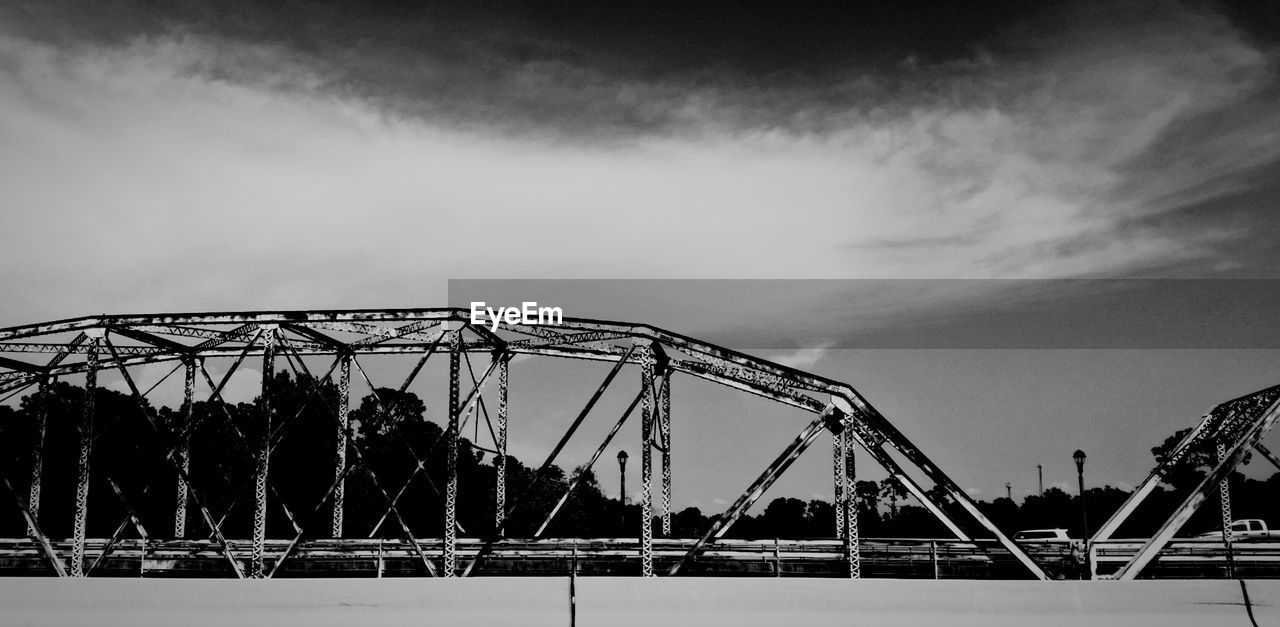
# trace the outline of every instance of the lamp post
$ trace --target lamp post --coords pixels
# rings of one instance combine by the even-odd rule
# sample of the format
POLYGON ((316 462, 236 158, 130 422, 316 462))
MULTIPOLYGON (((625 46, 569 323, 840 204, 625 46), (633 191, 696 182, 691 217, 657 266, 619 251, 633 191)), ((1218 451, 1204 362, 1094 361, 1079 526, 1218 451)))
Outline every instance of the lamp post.
POLYGON ((1011 495, 1011 482, 1007 482, 1005 483, 1006 491, 1006 495, 1009 500, 1012 500, 1011 495))
POLYGON ((625 487, 625 468, 628 455, 625 451, 620 450, 617 455, 620 471, 620 499, 622 507, 621 519, 623 529, 625 529, 625 510, 627 502, 627 497, 625 487))
POLYGON ((1043 482, 1043 468, 1042 464, 1037 464, 1038 476, 1038 494, 1043 495, 1044 491, 1043 482))
POLYGON ((1078 485, 1081 511, 1082 529, 1082 535, 1084 547, 1084 572, 1088 573, 1092 572, 1089 556, 1090 552, 1089 547, 1090 536, 1087 515, 1087 508, 1085 502, 1085 498, 1083 478, 1083 469, 1086 458, 1086 454, 1081 450, 1076 450, 1073 454, 1073 459, 1077 467, 1078 485))
POLYGON ((1087 516, 1087 509, 1085 505, 1085 499, 1083 477, 1083 468, 1086 458, 1086 454, 1081 450, 1076 450, 1073 455, 1074 460, 1077 468, 1079 493, 1081 504, 1081 513, 1083 533, 1083 537, 1087 539, 1090 535, 1089 532, 1087 516))

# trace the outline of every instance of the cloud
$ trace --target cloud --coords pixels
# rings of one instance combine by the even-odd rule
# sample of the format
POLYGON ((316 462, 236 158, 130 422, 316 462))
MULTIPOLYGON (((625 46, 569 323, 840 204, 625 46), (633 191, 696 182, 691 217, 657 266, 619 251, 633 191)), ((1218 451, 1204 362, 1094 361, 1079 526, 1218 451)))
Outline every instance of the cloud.
MULTIPOLYGON (((1032 277, 1119 274, 1220 257, 1249 230, 1201 222, 1165 224, 1150 219, 1245 185, 1239 173, 1280 157, 1280 145, 1263 129, 1280 127, 1280 107, 1267 108, 1273 62, 1219 18, 1164 6, 1136 24, 1065 33, 1014 59, 987 54, 941 66, 906 68, 894 83, 865 75, 835 75, 790 85, 756 86, 731 78, 700 85, 680 79, 626 77, 562 60, 503 67, 487 90, 518 89, 522 102, 498 102, 480 122, 401 109, 385 95, 334 82, 319 61, 286 48, 188 32, 69 46, 0 34, 0 201, 12 217, 0 237, 0 262, 15 270, 4 316, 15 323, 102 311, 414 306, 440 303, 449 277, 730 277, 759 278, 1032 277), (1172 139, 1210 117, 1216 132, 1207 154, 1188 143, 1177 158, 1161 158, 1172 139), (581 120, 578 134, 557 134, 558 125, 520 112, 537 109, 581 120), (622 131, 600 121, 637 116, 661 121, 622 131), (49 258, 44 247, 55 241, 78 255, 49 258)), ((801 365, 821 354, 810 349, 783 358, 801 365)), ((449 69, 430 57, 421 72, 449 69)))
POLYGON ((769 355, 768 359, 782 365, 802 370, 809 369, 817 363, 834 343, 828 342, 815 347, 800 349, 787 353, 769 355))
POLYGON ((729 504, 729 502, 722 498, 714 498, 711 503, 715 506, 724 506, 729 504))

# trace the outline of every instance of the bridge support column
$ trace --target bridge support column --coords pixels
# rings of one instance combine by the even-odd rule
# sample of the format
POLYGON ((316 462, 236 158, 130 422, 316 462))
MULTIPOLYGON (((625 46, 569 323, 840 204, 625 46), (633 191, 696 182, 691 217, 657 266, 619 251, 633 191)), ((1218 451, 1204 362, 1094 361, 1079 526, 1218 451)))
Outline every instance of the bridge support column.
POLYGON ((664 537, 668 538, 672 537, 671 520, 672 475, 671 468, 672 442, 670 404, 670 379, 671 369, 665 369, 659 391, 659 426, 663 443, 662 458, 662 532, 664 537))
POLYGON ((42 378, 39 384, 37 400, 37 438, 32 454, 29 491, 27 505, 31 520, 27 533, 32 537, 39 535, 38 525, 42 483, 43 465, 43 460, 46 444, 48 405, 48 380, 42 378))
POLYGON ((842 539, 849 566, 849 577, 856 579, 861 578, 860 561, 860 544, 858 510, 856 497, 855 448, 852 444, 852 426, 843 430, 837 437, 841 442, 840 447, 844 455, 844 474, 842 478, 844 498, 840 507, 843 511, 846 522, 842 539))
POLYGON ((641 525, 640 544, 642 577, 654 577, 652 545, 652 441, 654 405, 652 393, 655 361, 652 348, 646 345, 643 349, 641 358, 642 374, 642 411, 641 444, 642 461, 641 474, 641 500, 640 509, 641 525))
POLYGON ((457 456, 460 409, 460 361, 462 348, 461 337, 461 329, 451 330, 450 344, 449 379, 449 421, 446 433, 447 477, 445 507, 443 554, 443 568, 445 577, 454 577, 456 573, 456 552, 457 532, 456 507, 458 483, 457 474, 457 456))
POLYGON ((846 450, 849 442, 843 432, 839 433, 832 432, 833 488, 833 499, 835 523, 835 537, 843 539, 845 535, 846 505, 845 485, 847 480, 845 468, 846 450))
POLYGON ((92 450, 96 401, 98 353, 102 340, 102 335, 95 335, 90 341, 86 358, 86 372, 85 393, 82 418, 79 433, 80 446, 78 460, 73 531, 73 539, 70 575, 74 577, 84 577, 84 560, 87 514, 87 502, 90 485, 90 461, 92 450))
POLYGON ((191 431, 193 427, 196 376, 197 364, 196 358, 189 358, 183 361, 185 366, 184 389, 184 404, 181 418, 182 424, 178 425, 178 443, 174 460, 180 469, 175 488, 174 539, 184 539, 185 533, 189 495, 189 488, 181 476, 189 474, 189 446, 191 431))
POLYGON ((259 421, 259 435, 254 478, 255 482, 255 500, 253 512, 252 545, 250 572, 253 578, 265 578, 264 555, 266 534, 267 492, 270 453, 271 415, 272 410, 270 392, 274 377, 274 358, 276 338, 276 327, 266 326, 262 336, 264 347, 261 386, 261 415, 259 421))
POLYGON ((334 538, 342 538, 344 531, 345 472, 347 465, 347 452, 349 444, 350 380, 351 354, 345 354, 340 359, 337 406, 337 427, 334 464, 335 480, 332 508, 332 518, 331 533, 334 538))
POLYGON ((495 517, 494 526, 495 534, 499 537, 505 537, 506 493, 506 466, 508 406, 509 360, 506 355, 494 356, 501 361, 499 366, 497 426, 495 448, 497 452, 495 458, 495 500, 494 509, 495 517))
MULTIPOLYGON (((1226 475, 1219 484, 1220 502, 1222 525, 1222 535, 1227 558, 1227 578, 1235 578, 1235 569, 1233 551, 1233 533, 1231 527, 1233 517, 1230 496, 1229 480, 1230 474, 1226 475)), ((1218 464, 1222 464, 1226 457, 1226 445, 1220 440, 1216 445, 1216 455, 1218 464)))

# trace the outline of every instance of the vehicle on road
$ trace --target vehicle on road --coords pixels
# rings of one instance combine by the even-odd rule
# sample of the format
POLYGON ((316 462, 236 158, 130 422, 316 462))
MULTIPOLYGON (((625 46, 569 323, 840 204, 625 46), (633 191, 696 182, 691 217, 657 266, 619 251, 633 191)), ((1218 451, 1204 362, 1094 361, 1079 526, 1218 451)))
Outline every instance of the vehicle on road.
POLYGON ((1066 529, 1060 528, 1054 528, 1052 529, 1042 529, 1026 530, 1020 531, 1013 536, 1013 540, 1018 541, 1031 541, 1036 542, 1059 541, 1071 541, 1066 529))
MULTIPOLYGON (((1257 541, 1280 540, 1280 531, 1270 530, 1264 520, 1258 519, 1243 519, 1232 522, 1230 526, 1232 541, 1257 541)), ((1216 530, 1200 534, 1198 538, 1211 539, 1222 538, 1222 530, 1216 530)))

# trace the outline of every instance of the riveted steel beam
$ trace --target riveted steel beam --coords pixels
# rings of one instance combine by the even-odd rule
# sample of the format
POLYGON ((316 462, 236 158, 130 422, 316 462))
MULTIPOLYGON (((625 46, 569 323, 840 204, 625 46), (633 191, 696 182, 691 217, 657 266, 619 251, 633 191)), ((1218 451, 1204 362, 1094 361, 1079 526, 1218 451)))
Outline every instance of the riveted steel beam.
MULTIPOLYGON (((184 402, 181 415, 182 423, 179 427, 177 435, 178 443, 176 460, 183 473, 189 473, 190 465, 190 438, 194 425, 194 407, 197 364, 195 359, 190 358, 185 361, 184 394, 184 402)), ((190 497, 187 484, 179 478, 176 483, 174 525, 174 538, 183 539, 186 534, 187 505, 190 497)))
POLYGON ((255 578, 265 578, 264 556, 266 535, 267 497, 267 487, 271 447, 270 443, 272 402, 271 395, 274 376, 274 353, 277 329, 268 327, 263 335, 264 345, 262 369, 259 424, 257 430, 258 436, 254 474, 254 501, 252 529, 251 576, 255 578))
POLYGON ((507 457, 509 374, 511 353, 505 353, 497 358, 501 360, 498 385, 498 427, 495 439, 495 496, 494 511, 495 515, 494 528, 498 537, 502 536, 505 528, 506 510, 506 471, 507 457))
POLYGON ((662 443, 662 519, 662 532, 664 537, 670 538, 672 534, 672 467, 671 463, 672 451, 671 407, 670 388, 670 368, 664 368, 661 385, 659 391, 658 412, 662 443))
POLYGON ((138 329, 125 326, 113 327, 109 330, 115 334, 132 339, 179 354, 185 354, 193 351, 193 347, 138 329))
POLYGON ((97 388, 97 365, 98 350, 102 342, 102 336, 95 336, 90 340, 86 371, 85 394, 81 421, 79 427, 79 438, 80 442, 78 458, 70 574, 73 577, 84 577, 84 564, 88 497, 91 477, 90 466, 92 451, 97 388))
POLYGON ((641 443, 641 460, 640 545, 641 573, 643 577, 655 577, 653 565, 652 500, 652 447, 654 409, 653 396, 655 369, 657 359, 651 346, 642 346, 641 351, 641 392, 642 402, 641 443))
POLYGON ((460 333, 454 333, 450 338, 449 372, 448 423, 446 434, 447 476, 444 529, 443 564, 444 577, 456 577, 456 560, 457 526, 456 508, 458 484, 457 463, 460 413, 459 401, 460 391, 460 351, 461 337, 460 333))
POLYGON ((350 374, 351 356, 342 355, 338 384, 337 419, 335 438, 335 481, 331 525, 331 535, 335 538, 342 538, 344 529, 344 514, 345 476, 349 468, 347 461, 347 451, 350 444, 350 427, 349 423, 350 405, 350 374))
POLYGON ((29 511, 28 535, 35 537, 39 532, 38 525, 43 477, 44 456, 47 444, 48 396, 48 379, 41 379, 36 400, 36 440, 32 453, 29 489, 26 509, 29 511))

